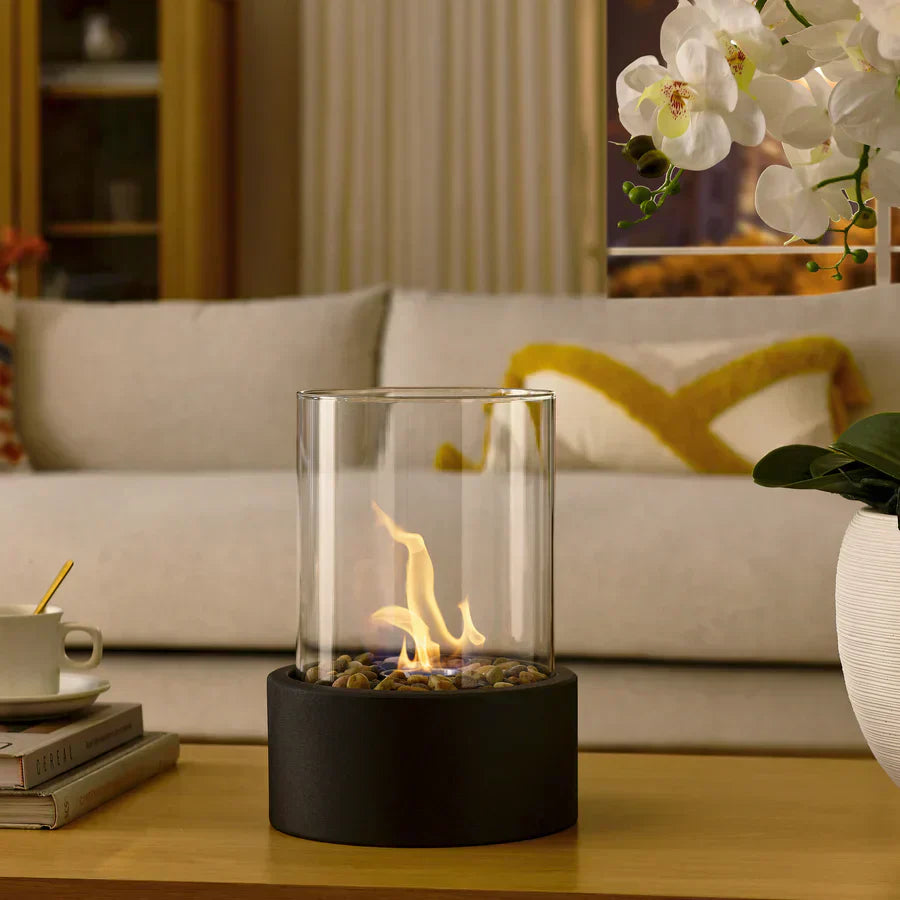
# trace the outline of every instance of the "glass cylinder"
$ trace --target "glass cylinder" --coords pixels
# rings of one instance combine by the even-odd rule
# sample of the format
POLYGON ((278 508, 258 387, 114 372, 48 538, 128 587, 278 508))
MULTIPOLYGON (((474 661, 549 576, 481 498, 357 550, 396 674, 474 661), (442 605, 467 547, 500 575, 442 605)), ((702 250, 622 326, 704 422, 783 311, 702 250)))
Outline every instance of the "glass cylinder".
POLYGON ((554 398, 551 392, 521 390, 384 388, 360 391, 305 391, 298 394, 299 572, 299 629, 296 660, 299 678, 327 687, 417 688, 424 691, 526 685, 553 676, 553 584, 554 398))

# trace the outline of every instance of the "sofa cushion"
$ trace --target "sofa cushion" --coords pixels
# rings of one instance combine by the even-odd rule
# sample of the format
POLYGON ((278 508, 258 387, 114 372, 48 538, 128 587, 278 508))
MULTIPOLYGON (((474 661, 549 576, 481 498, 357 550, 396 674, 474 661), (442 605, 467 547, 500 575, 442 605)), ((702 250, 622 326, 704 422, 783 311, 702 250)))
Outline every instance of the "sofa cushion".
MULTIPOLYGON (((862 753, 867 747, 853 716, 839 668, 792 668, 564 661, 579 677, 579 747, 585 750, 682 750, 736 752, 862 753)), ((276 668, 292 663, 291 655, 120 651, 107 654, 98 673, 110 680, 109 701, 141 701, 146 729, 178 732, 184 740, 266 742, 266 675, 276 668)))
POLYGON ((432 294, 420 291, 398 291, 393 294, 386 326, 379 377, 381 385, 496 386, 502 384, 511 356, 521 347, 537 342, 576 344, 701 341, 775 335, 790 337, 814 334, 834 337, 848 345, 874 398, 870 408, 856 410, 857 415, 900 409, 900 370, 895 361, 900 342, 900 285, 891 285, 818 296, 698 298, 610 299, 598 297, 554 297, 527 295, 472 295, 432 294))
POLYGON ((110 304, 44 301, 19 303, 19 377, 20 427, 35 468, 66 469, 194 470, 292 468, 295 463, 297 389, 370 387, 375 380, 378 339, 386 295, 381 287, 355 293, 315 298, 222 302, 151 302, 110 304))
MULTIPOLYGON (((833 602, 835 565, 842 534, 854 505, 819 493, 766 490, 736 476, 676 476, 596 472, 563 472, 557 478, 555 529, 555 624, 557 653, 570 657, 837 663, 833 602)), ((296 637, 296 483, 292 473, 236 473, 222 474, 45 473, 4 477, 5 502, 0 508, 0 568, 4 573, 4 595, 12 602, 38 600, 64 559, 77 562, 58 598, 68 617, 100 626, 108 647, 188 648, 293 651, 296 637)), ((455 578, 454 567, 441 566, 443 542, 453 537, 440 508, 423 507, 422 523, 439 579, 455 578)), ((483 591, 471 596, 473 611, 481 617, 486 602, 483 591)), ((473 527, 491 529, 490 519, 471 516, 473 527)), ((454 599, 447 612, 456 610, 458 586, 440 593, 454 599)), ((484 629, 493 627, 488 603, 484 629)))

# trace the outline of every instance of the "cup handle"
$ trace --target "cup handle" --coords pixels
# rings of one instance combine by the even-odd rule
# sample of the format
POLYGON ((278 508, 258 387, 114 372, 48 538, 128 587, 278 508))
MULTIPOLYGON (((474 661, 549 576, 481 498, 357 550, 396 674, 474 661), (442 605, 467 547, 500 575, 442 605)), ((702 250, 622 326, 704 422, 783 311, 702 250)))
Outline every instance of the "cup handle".
POLYGON ((82 670, 94 668, 100 663, 103 651, 102 638, 100 630, 92 626, 74 623, 61 623, 60 647, 61 667, 70 670, 82 670), (92 652, 90 658, 84 661, 74 660, 68 656, 65 646, 65 639, 67 635, 74 632, 82 632, 88 634, 92 640, 92 652))

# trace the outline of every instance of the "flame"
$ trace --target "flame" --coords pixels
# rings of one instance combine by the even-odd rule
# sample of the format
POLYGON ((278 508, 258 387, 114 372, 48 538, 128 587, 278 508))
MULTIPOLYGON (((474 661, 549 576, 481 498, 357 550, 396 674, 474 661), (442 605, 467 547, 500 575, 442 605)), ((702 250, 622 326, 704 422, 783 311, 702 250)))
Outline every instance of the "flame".
POLYGON ((391 605, 380 608, 371 617, 373 622, 391 625, 406 632, 398 659, 398 668, 428 671, 439 665, 444 647, 460 657, 466 645, 482 646, 487 638, 475 628, 467 597, 459 605, 463 627, 461 635, 456 637, 450 633, 435 596, 434 585, 434 567, 422 536, 402 529, 373 501, 372 506, 378 521, 387 530, 394 541, 405 546, 408 554, 406 568, 406 607, 391 605), (408 655, 406 635, 414 640, 415 654, 411 660, 408 655))

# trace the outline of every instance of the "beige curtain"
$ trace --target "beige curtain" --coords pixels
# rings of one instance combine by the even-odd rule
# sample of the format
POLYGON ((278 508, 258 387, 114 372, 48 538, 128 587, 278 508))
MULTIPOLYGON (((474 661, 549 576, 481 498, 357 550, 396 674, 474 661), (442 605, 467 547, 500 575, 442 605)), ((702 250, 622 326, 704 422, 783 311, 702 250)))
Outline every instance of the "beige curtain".
POLYGON ((590 251, 603 243, 600 201, 602 178, 602 5, 600 0, 300 0, 300 283, 304 292, 333 291, 381 281, 436 290, 567 292, 602 288, 602 262, 590 251))

